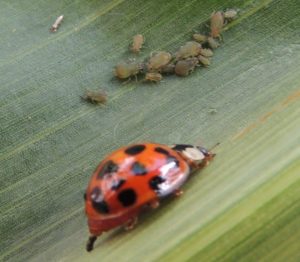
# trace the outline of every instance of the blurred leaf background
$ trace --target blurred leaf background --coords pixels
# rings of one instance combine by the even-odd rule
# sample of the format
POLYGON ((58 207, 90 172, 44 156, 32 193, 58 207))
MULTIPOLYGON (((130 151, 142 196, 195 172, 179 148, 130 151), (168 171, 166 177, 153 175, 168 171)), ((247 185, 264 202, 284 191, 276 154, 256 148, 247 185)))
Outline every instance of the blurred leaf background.
POLYGON ((103 0, 17 1, 1 0, 0 5, 0 127, 1 131, 0 156, 0 260, 7 261, 300 261, 300 101, 300 2, 296 0, 271 0, 241 1, 237 0, 209 1, 198 0, 180 1, 103 0), (83 207, 83 193, 93 169, 106 154, 120 146, 138 141, 153 141, 166 144, 181 143, 203 144, 208 148, 218 142, 217 157, 209 167, 195 175, 184 187, 185 193, 180 199, 166 201, 160 209, 143 215, 137 228, 130 232, 115 230, 104 235, 98 240, 93 253, 86 253, 84 249, 88 233, 83 207), (223 36, 224 41, 213 57, 212 64, 208 69, 199 69, 187 78, 167 77, 159 84, 130 83, 124 86, 112 77, 112 68, 118 61, 134 57, 128 51, 128 46, 133 35, 141 32, 146 38, 146 44, 138 59, 144 59, 151 51, 160 50, 174 51, 205 23, 213 11, 227 8, 240 8, 239 18, 227 26, 223 36), (86 89, 100 89, 107 91, 109 100, 105 107, 90 105, 79 99, 86 89), (57 33, 49 34, 49 27, 61 13, 66 17, 57 33))

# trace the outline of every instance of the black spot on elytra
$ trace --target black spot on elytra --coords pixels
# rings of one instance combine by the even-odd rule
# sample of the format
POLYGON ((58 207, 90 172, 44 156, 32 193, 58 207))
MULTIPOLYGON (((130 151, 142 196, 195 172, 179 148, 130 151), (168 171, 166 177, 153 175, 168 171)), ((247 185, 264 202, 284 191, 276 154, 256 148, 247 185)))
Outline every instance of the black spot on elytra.
POLYGON ((95 187, 92 191, 90 196, 91 196, 92 205, 94 209, 100 213, 105 214, 109 213, 109 208, 107 204, 104 200, 104 198, 101 191, 98 187, 95 187))
POLYGON ((110 160, 106 162, 100 170, 98 174, 98 178, 104 178, 102 177, 106 174, 114 173, 117 172, 119 168, 117 164, 110 160))
POLYGON ((187 148, 191 148, 195 146, 183 144, 178 144, 176 145, 175 145, 171 148, 177 151, 183 151, 187 148))
POLYGON ((145 166, 138 162, 134 162, 131 168, 131 169, 134 175, 140 176, 141 175, 146 175, 147 173, 147 168, 146 170, 145 166))
POLYGON ((132 205, 136 202, 137 196, 134 190, 132 189, 126 189, 122 191, 121 191, 118 196, 118 199, 124 207, 128 207, 132 205))
POLYGON ((117 190, 126 182, 124 179, 118 179, 120 180, 113 181, 111 189, 116 191, 117 190))
POLYGON ((159 190, 159 184, 163 183, 164 181, 165 183, 165 179, 159 176, 154 176, 156 177, 152 177, 149 181, 149 185, 151 189, 155 190, 159 190))
POLYGON ((156 152, 163 154, 167 156, 169 155, 169 153, 166 149, 159 147, 157 147, 153 150, 156 152))
POLYGON ((168 156, 167 161, 167 163, 174 162, 175 162, 176 166, 179 167, 180 163, 179 165, 179 160, 173 156, 168 156))
POLYGON ((92 200, 92 205, 94 209, 100 213, 105 214, 109 213, 109 208, 106 202, 105 201, 97 202, 93 202, 92 200))
POLYGON ((146 146, 144 145, 135 145, 133 146, 132 146, 126 149, 125 152, 126 154, 131 155, 136 155, 140 153, 145 150, 146 146))

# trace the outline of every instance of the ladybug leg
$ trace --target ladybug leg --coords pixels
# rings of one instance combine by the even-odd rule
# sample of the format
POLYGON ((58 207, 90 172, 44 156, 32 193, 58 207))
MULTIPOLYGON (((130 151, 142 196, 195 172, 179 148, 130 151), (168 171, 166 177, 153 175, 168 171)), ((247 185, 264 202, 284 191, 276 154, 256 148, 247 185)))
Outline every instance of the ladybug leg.
POLYGON ((153 209, 154 209, 158 208, 160 204, 158 200, 154 200, 150 202, 149 203, 150 207, 153 209))
POLYGON ((177 197, 179 197, 183 194, 183 190, 179 189, 177 189, 174 191, 174 195, 177 197))
POLYGON ((98 236, 91 235, 88 240, 86 246, 86 250, 89 252, 93 250, 94 246, 94 242, 96 241, 97 237, 98 236))
POLYGON ((138 221, 138 217, 136 217, 138 216, 134 217, 127 221, 124 228, 125 228, 126 232, 128 230, 132 230, 134 228, 138 221))
POLYGON ((211 153, 210 154, 208 157, 206 157, 204 164, 204 166, 210 165, 208 164, 213 160, 216 155, 217 154, 211 153))

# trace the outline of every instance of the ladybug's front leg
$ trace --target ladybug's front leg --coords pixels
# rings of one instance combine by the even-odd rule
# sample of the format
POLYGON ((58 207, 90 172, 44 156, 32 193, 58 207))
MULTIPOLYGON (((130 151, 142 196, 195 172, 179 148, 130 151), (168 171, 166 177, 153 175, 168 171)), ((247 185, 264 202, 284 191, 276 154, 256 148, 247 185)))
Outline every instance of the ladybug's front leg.
POLYGON ((94 242, 96 241, 97 237, 98 236, 91 235, 88 240, 86 246, 86 250, 89 252, 93 250, 94 246, 94 242))
POLYGON ((136 216, 132 218, 125 223, 125 230, 132 230, 134 228, 138 221, 138 217, 136 216))
POLYGON ((153 209, 154 209, 158 208, 160 204, 158 200, 154 200, 150 202, 149 201, 149 206, 153 209))
POLYGON ((175 197, 179 197, 184 193, 183 190, 179 189, 176 189, 174 192, 175 197))

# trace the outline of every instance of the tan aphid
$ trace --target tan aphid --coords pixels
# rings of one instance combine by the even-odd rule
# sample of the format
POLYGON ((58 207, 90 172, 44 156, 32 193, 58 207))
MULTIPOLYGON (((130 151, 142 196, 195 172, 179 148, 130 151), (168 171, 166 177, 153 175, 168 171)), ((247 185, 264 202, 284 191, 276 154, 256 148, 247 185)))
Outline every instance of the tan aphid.
POLYGON ((173 74, 175 69, 175 64, 171 62, 171 63, 168 64, 162 67, 161 68, 159 71, 160 73, 165 74, 173 74))
POLYGON ((207 42, 211 49, 215 49, 219 47, 220 46, 219 42, 212 37, 208 37, 207 42))
POLYGON ((236 17, 238 12, 236 11, 238 10, 230 9, 224 12, 224 16, 225 20, 230 21, 234 20, 236 17))
POLYGON ((165 66, 171 61, 172 57, 171 53, 164 51, 157 51, 159 52, 152 53, 147 64, 147 67, 148 71, 158 71, 163 67, 165 66))
POLYGON ((99 90, 95 91, 91 91, 91 90, 85 92, 85 96, 81 98, 91 103, 98 104, 105 104, 107 101, 107 96, 104 91, 99 90))
POLYGON ((190 74, 194 70, 195 66, 197 66, 199 62, 197 58, 196 57, 192 57, 187 59, 178 61, 175 66, 175 71, 176 75, 181 76, 186 76, 190 74))
POLYGON ((143 80, 147 81, 156 82, 160 82, 162 79, 163 78, 161 74, 157 72, 148 72, 147 74, 146 72, 145 79, 143 80))
POLYGON ((188 41, 185 45, 181 46, 176 54, 176 58, 177 60, 184 59, 190 57, 194 57, 198 55, 201 49, 201 44, 197 43, 199 42, 192 41, 188 41))
POLYGON ((203 43, 207 41, 207 36, 202 34, 196 33, 194 34, 193 35, 193 39, 199 43, 203 43))
POLYGON ((138 34, 133 37, 133 41, 131 46, 130 49, 133 53, 139 53, 145 41, 145 39, 142 34, 138 34))
POLYGON ((224 24, 224 14, 220 11, 212 13, 210 21, 210 28, 211 32, 210 33, 211 37, 216 38, 220 38, 220 34, 223 28, 224 24))
POLYGON ((115 76, 120 79, 126 79, 132 76, 136 76, 140 71, 142 69, 142 65, 139 63, 135 61, 129 61, 127 62, 120 62, 120 63, 116 65, 114 72, 115 76))
POLYGON ((206 67, 210 65, 210 61, 209 58, 208 58, 204 56, 200 55, 199 54, 198 59, 200 63, 201 64, 206 67))
POLYGON ((209 57, 213 56, 213 51, 211 49, 207 48, 203 48, 202 50, 201 48, 200 55, 207 57, 209 57))

